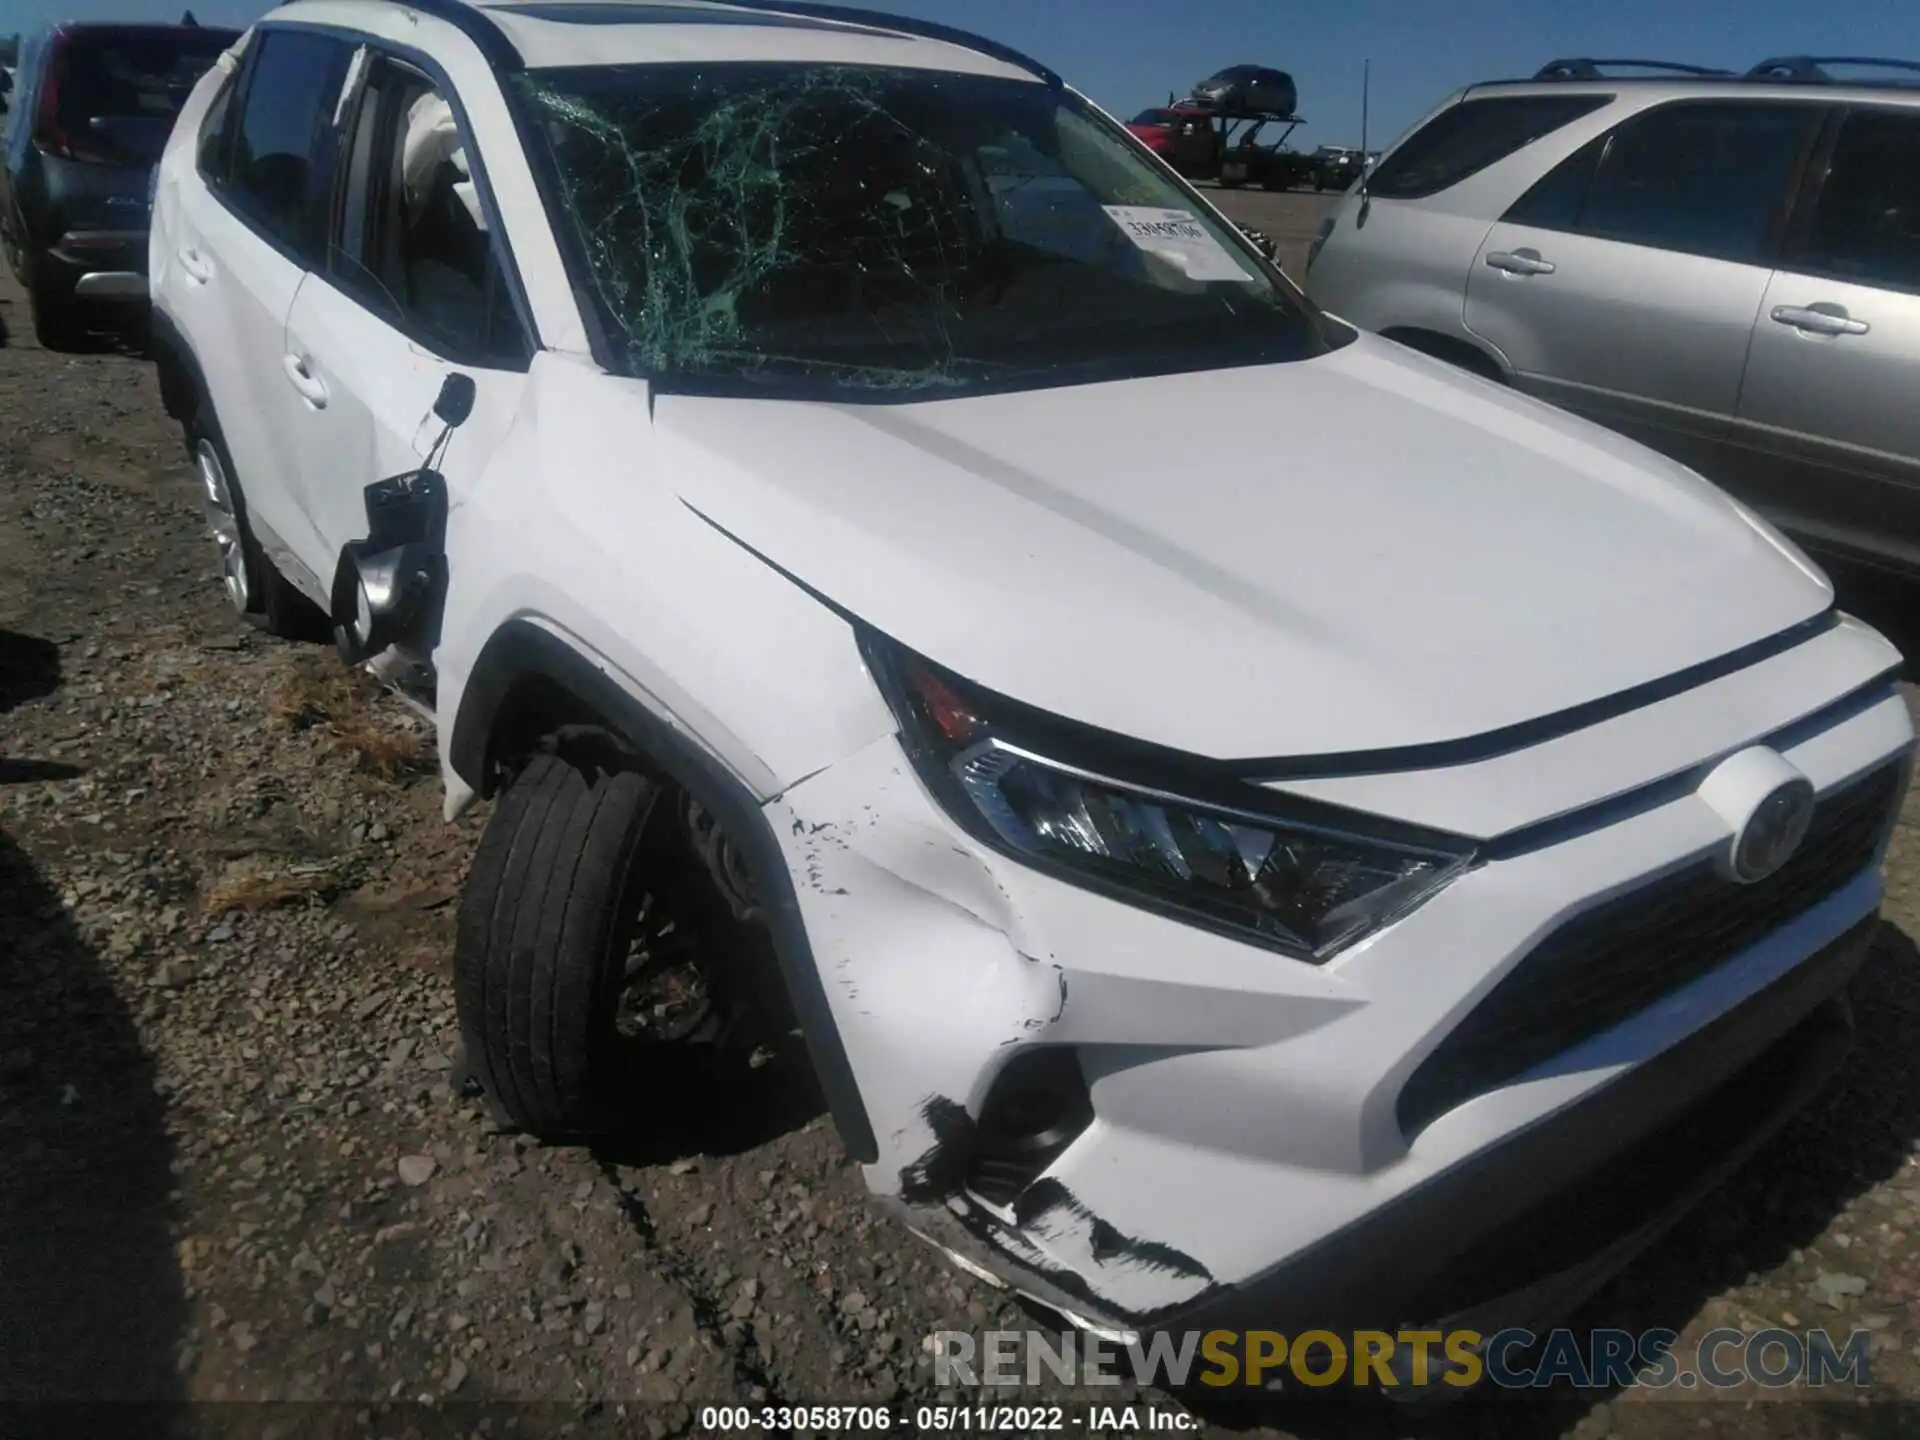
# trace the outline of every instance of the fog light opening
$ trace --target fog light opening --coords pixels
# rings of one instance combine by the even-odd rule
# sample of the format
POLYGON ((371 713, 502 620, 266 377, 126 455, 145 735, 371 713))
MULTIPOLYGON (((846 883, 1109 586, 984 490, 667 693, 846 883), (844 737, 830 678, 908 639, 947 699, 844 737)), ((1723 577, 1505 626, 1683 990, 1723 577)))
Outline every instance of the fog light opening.
POLYGON ((997 1206, 1007 1206, 1083 1133, 1093 1116, 1090 1096, 1075 1051, 1064 1047, 1035 1047, 1015 1056, 998 1075, 983 1104, 977 1126, 977 1149, 967 1173, 968 1188, 982 1201, 997 1206))

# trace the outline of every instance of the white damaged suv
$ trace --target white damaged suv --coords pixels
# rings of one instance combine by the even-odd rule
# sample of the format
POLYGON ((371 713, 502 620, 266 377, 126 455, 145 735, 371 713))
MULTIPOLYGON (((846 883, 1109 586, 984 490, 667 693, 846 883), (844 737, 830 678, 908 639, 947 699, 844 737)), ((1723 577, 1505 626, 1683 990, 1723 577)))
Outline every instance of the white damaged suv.
POLYGON ((1544 1319, 1595 1286, 1742 1157, 1832 1069, 1850 1034, 1844 986, 1869 941, 1914 738, 1888 642, 1839 612, 1825 577, 1767 525, 1687 470, 1615 435, 1325 317, 1207 202, 1041 64, 945 27, 809 4, 623 0, 298 0, 260 20, 194 92, 158 171, 151 246, 155 343, 167 404, 189 429, 233 603, 276 630, 325 616, 342 646, 436 716, 449 814, 496 797, 465 902, 455 969, 467 1066, 504 1118, 553 1136, 646 1116, 621 1007, 665 904, 760 930, 839 1131, 877 1196, 952 1257, 1100 1332, 1544 1319))

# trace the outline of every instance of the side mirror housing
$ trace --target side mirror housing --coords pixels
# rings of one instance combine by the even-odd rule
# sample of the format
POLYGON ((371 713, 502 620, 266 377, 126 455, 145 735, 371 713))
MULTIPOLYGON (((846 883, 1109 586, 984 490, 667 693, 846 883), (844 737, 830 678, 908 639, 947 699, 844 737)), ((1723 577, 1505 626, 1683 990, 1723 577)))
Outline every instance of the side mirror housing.
POLYGON ((437 471, 425 468, 385 479, 364 488, 368 537, 343 546, 330 595, 335 644, 348 664, 356 664, 382 652, 430 617, 444 585, 445 563, 442 552, 447 504, 445 482, 437 471))

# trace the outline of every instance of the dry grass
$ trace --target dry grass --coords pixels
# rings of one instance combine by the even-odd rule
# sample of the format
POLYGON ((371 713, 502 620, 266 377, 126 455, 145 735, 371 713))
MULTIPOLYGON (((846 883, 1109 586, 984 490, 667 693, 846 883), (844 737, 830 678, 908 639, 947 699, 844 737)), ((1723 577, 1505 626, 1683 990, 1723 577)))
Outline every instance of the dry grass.
POLYGON ((316 659, 306 660, 278 688, 269 705, 269 718, 273 724, 297 733, 318 727, 329 735, 333 748, 351 754, 357 769, 384 779, 397 780, 427 768, 431 759, 429 739, 408 720, 378 707, 383 695, 378 685, 363 673, 316 659))
POLYGON ((251 912, 274 908, 319 896, 332 882, 332 877, 324 872, 300 874, 283 873, 275 874, 262 873, 249 867, 244 862, 230 867, 208 891, 205 902, 205 914, 213 916, 237 910, 251 912))

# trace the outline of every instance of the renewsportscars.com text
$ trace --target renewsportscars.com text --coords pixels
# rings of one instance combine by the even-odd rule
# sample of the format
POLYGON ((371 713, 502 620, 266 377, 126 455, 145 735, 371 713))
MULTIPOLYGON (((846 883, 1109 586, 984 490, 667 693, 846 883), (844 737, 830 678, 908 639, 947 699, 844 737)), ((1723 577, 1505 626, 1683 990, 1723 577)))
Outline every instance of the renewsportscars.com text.
POLYGON ((1139 1385, 1274 1388, 1473 1386, 1489 1384, 1499 1388, 1705 1388, 1870 1385, 1871 1331, 1857 1330, 1839 1338, 1822 1329, 1713 1330, 1689 1354, 1674 1350, 1680 1336, 1672 1330, 1558 1329, 1541 1334, 1516 1327, 1486 1335, 1472 1330, 1306 1331, 1291 1336, 1275 1331, 1159 1333, 1124 1343, 1089 1334, 1028 1331, 936 1331, 924 1342, 934 1359, 934 1382, 942 1386, 1103 1385, 1131 1381, 1139 1385))

